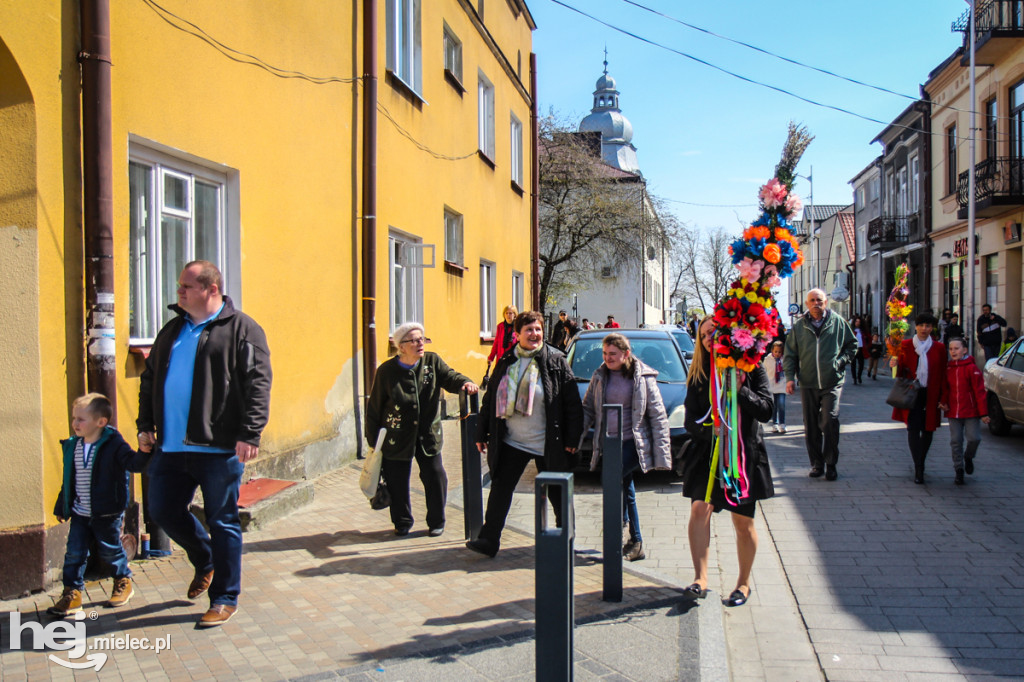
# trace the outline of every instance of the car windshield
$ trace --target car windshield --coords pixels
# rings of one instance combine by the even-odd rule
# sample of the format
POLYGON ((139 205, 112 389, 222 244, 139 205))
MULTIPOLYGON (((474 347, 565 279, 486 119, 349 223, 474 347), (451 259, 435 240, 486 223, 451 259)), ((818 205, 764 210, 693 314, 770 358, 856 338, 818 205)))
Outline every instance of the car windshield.
MULTIPOLYGON (((633 354, 646 364, 659 372, 658 381, 681 383, 685 381, 685 370, 678 351, 668 337, 663 338, 635 338, 629 339, 633 354)), ((590 380, 593 374, 603 361, 602 336, 577 338, 570 352, 568 360, 577 379, 590 380)))
POLYGON ((672 332, 674 338, 683 352, 694 352, 694 345, 692 339, 689 334, 681 330, 677 330, 672 332))

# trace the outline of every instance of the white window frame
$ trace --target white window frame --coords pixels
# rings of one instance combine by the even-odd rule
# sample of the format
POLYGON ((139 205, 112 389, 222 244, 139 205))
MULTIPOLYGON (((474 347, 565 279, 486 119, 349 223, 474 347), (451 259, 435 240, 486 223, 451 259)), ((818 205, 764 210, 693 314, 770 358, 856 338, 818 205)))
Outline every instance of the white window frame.
POLYGON ((512 271, 512 302, 519 312, 524 312, 525 301, 524 298, 525 286, 524 288, 525 278, 524 273, 517 271, 512 271))
POLYGON ((422 51, 421 28, 421 0, 387 0, 386 16, 387 50, 387 59, 386 66, 392 75, 408 87, 417 95, 422 97, 422 51))
POLYGON ((463 50, 461 41, 447 23, 443 23, 444 68, 455 80, 461 84, 463 80, 463 50))
POLYGON ((920 211, 919 200, 920 164, 918 154, 910 156, 908 165, 910 178, 909 195, 909 205, 911 213, 920 211))
POLYGON ((225 294, 230 295, 236 306, 241 306, 240 265, 240 214, 238 196, 238 172, 177 151, 171 155, 169 147, 133 136, 130 140, 128 173, 134 165, 147 170, 149 182, 148 194, 144 196, 129 189, 130 216, 129 239, 130 280, 128 284, 130 317, 128 342, 132 345, 150 345, 159 330, 173 314, 165 306, 177 301, 164 299, 163 285, 175 285, 181 269, 187 262, 203 256, 215 263, 222 274, 225 294), (216 191, 215 226, 216 254, 197 254, 195 232, 196 215, 195 190, 197 182, 214 187, 216 191), (163 261, 163 217, 187 222, 182 262, 175 265, 174 272, 165 272, 163 261), (164 181, 166 177, 184 182, 187 186, 185 207, 167 206, 164 181))
POLYGON ((490 261, 480 260, 480 338, 492 338, 496 324, 496 284, 495 280, 496 264, 490 261))
POLYGON ((511 170, 510 168, 511 180, 521 189, 523 186, 523 124, 514 113, 510 113, 510 158, 511 170))
POLYGON ((483 72, 479 70, 478 75, 478 148, 492 163, 495 158, 495 87, 483 72))
POLYGON ((389 231, 388 246, 389 270, 389 336, 401 324, 411 321, 423 322, 423 267, 416 262, 422 258, 422 238, 403 232, 392 227, 389 231))
POLYGON ((460 267, 464 266, 464 216, 445 205, 444 212, 445 242, 444 261, 460 267))

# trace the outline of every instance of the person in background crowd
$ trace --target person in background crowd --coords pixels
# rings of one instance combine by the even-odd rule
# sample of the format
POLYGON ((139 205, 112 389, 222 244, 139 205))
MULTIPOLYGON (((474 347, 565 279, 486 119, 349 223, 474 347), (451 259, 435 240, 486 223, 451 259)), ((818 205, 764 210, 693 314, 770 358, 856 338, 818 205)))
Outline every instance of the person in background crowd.
POLYGON ((711 350, 715 324, 713 318, 707 317, 701 322, 693 360, 689 369, 685 402, 685 428, 692 436, 684 477, 683 494, 691 500, 688 537, 695 574, 694 582, 683 590, 683 595, 694 600, 707 595, 709 551, 712 514, 723 509, 730 511, 735 531, 739 569, 735 588, 726 601, 727 606, 740 606, 746 603, 751 593, 750 577, 758 543, 754 520, 757 502, 774 496, 774 490, 761 422, 770 419, 773 404, 765 371, 760 365, 749 373, 739 372, 738 398, 740 411, 740 435, 745 456, 745 473, 749 483, 748 494, 736 504, 726 498, 722 487, 711 467, 714 427, 711 419, 710 386, 715 370, 711 361, 711 350))
POLYGON ((551 341, 552 345, 559 350, 564 352, 567 348, 570 340, 574 337, 578 330, 573 320, 569 318, 566 311, 563 310, 559 312, 559 321, 555 324, 552 332, 551 341))
POLYGON ((620 328, 620 324, 615 321, 614 315, 607 315, 607 321, 604 326, 604 328, 620 328))
POLYGON ((943 344, 948 346, 947 341, 948 336, 947 333, 947 329, 950 323, 952 315, 952 308, 944 308, 943 310, 937 326, 938 338, 943 344))
POLYGON ((1017 340, 1018 336, 1014 328, 1010 327, 1007 327, 1005 338, 1005 341, 1002 346, 1000 350, 1000 355, 1008 350, 1017 340))
POLYGON ((186 594, 191 601, 209 590, 210 607, 196 625, 203 628, 222 626, 235 614, 241 588, 243 543, 238 501, 245 463, 257 457, 261 436, 269 417, 272 374, 265 331, 252 318, 235 308, 229 296, 223 294, 223 277, 214 263, 200 259, 186 264, 178 279, 176 313, 158 333, 141 376, 137 424, 140 449, 156 445, 148 470, 150 510, 154 521, 185 551, 195 572, 186 594), (206 527, 188 510, 198 486, 202 492, 206 527))
POLYGON ((498 323, 497 327, 494 334, 494 341, 490 352, 487 359, 489 365, 494 361, 502 356, 515 345, 517 338, 513 328, 513 322, 518 312, 516 306, 512 305, 507 305, 503 311, 503 321, 498 323))
POLYGON ((806 445, 811 466, 808 476, 816 479, 824 474, 827 481, 837 480, 840 398, 845 378, 845 368, 851 362, 856 351, 856 341, 850 326, 838 315, 828 310, 825 291, 815 288, 807 293, 805 302, 807 313, 794 323, 785 343, 784 364, 787 381, 786 394, 793 395, 796 387, 795 380, 799 377, 806 445))
POLYGON ((786 421, 785 417, 786 401, 785 375, 783 363, 784 345, 782 341, 773 341, 770 347, 770 353, 763 358, 761 365, 765 371, 774 405, 771 421, 773 432, 786 433, 786 421))
POLYGON ((868 376, 873 380, 877 380, 877 374, 879 361, 882 356, 884 351, 884 347, 877 332, 872 334, 871 342, 869 352, 870 359, 868 369, 868 376))
POLYGON ((915 335, 910 339, 903 340, 899 354, 890 359, 890 367, 897 368, 897 376, 916 380, 919 385, 914 405, 908 410, 894 408, 892 415, 893 421, 902 421, 907 425, 909 446, 914 464, 914 483, 924 484, 925 461, 935 431, 941 423, 939 404, 942 390, 942 383, 946 375, 947 357, 945 345, 932 339, 931 333, 937 320, 931 314, 923 313, 915 318, 915 335))
POLYGON ((589 330, 595 328, 593 324, 586 318, 582 318, 581 324, 582 330, 589 330))
POLYGON ((436 537, 444 533, 447 479, 441 455, 443 445, 440 406, 442 388, 454 394, 463 389, 468 394, 476 394, 479 388, 467 377, 453 370, 435 353, 425 351, 426 338, 423 325, 417 322, 406 322, 397 328, 392 336, 399 353, 383 362, 377 369, 367 404, 366 415, 366 439, 373 448, 381 429, 387 429, 382 448, 382 474, 391 497, 390 516, 397 536, 408 536, 413 523, 409 484, 413 459, 417 462, 426 498, 428 535, 436 537))
POLYGON ((986 394, 983 375, 968 352, 966 341, 961 338, 950 339, 948 347, 950 358, 943 380, 939 408, 946 412, 951 432, 951 451, 955 475, 955 485, 965 484, 964 474, 974 474, 974 458, 981 441, 980 422, 989 423, 986 394), (966 435, 966 450, 963 444, 966 435))
POLYGON ((692 313, 688 324, 688 330, 692 339, 696 340, 699 323, 698 316, 694 313, 692 313))
POLYGON ((864 362, 869 345, 862 319, 860 316, 853 316, 849 322, 855 338, 857 347, 851 366, 851 375, 855 384, 861 384, 864 366, 864 362))
MULTIPOLYGON (((518 341, 513 351, 499 359, 491 379, 492 389, 486 392, 482 401, 476 437, 477 449, 486 456, 492 479, 483 526, 478 537, 467 541, 466 546, 473 551, 493 558, 499 552, 501 535, 511 505, 515 488, 529 462, 533 459, 539 471, 571 471, 577 462, 576 451, 583 433, 583 410, 575 377, 563 354, 544 342, 543 316, 534 310, 520 313, 514 323, 518 341)), ((557 490, 552 489, 549 496, 555 510, 556 524, 561 527, 560 507, 561 499, 557 490)))
POLYGON ((992 312, 992 306, 985 303, 982 307, 982 315, 978 318, 976 326, 978 343, 983 347, 986 361, 997 358, 1002 344, 1002 335, 1001 328, 1007 326, 1006 320, 1000 316, 992 312))
POLYGON ((638 468, 643 474, 653 469, 669 470, 672 466, 668 419, 657 381, 658 372, 644 364, 632 354, 629 340, 620 333, 612 333, 603 338, 603 363, 593 374, 583 400, 584 435, 594 426, 593 450, 590 468, 595 471, 602 454, 603 434, 607 433, 612 436, 622 435, 623 493, 624 515, 628 521, 629 540, 623 548, 624 559, 631 561, 644 559, 645 555, 636 502, 634 474, 638 468), (616 416, 611 412, 609 425, 603 424, 604 404, 617 404, 622 406, 621 425, 614 422, 616 416))
POLYGON ((965 338, 965 333, 963 328, 959 322, 959 315, 954 312, 951 315, 949 323, 946 328, 946 333, 942 340, 943 344, 946 345, 948 341, 954 338, 965 338))

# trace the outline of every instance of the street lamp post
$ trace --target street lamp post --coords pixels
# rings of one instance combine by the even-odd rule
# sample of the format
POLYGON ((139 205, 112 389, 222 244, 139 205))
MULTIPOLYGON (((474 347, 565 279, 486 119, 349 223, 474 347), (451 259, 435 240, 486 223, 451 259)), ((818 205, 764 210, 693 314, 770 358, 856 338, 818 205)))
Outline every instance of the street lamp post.
POLYGON ((811 274, 808 284, 808 289, 818 286, 818 273, 817 236, 814 223, 813 212, 813 167, 811 165, 809 175, 794 174, 798 177, 806 179, 809 184, 808 206, 805 210, 805 221, 809 226, 808 238, 811 243, 811 274))
MULTIPOLYGON (((975 194, 976 188, 975 165, 975 146, 976 138, 975 129, 976 103, 975 92, 976 88, 975 67, 975 0, 966 0, 970 6, 968 28, 970 33, 969 48, 969 95, 970 99, 969 118, 968 201, 968 306, 968 310, 964 324, 965 329, 971 329, 975 319, 975 284, 976 278, 975 261, 976 255, 975 240, 976 236, 975 194)), ((971 332, 967 334, 969 352, 973 355, 975 333, 971 332)))

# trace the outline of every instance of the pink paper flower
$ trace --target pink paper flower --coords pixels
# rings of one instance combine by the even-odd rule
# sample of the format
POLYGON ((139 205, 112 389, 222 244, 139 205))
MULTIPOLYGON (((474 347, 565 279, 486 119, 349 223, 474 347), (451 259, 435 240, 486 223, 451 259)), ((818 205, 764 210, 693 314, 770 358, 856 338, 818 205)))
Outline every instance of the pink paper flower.
POLYGON ((769 275, 766 281, 767 286, 770 288, 776 288, 781 286, 782 282, 781 278, 776 275, 769 275))
POLYGON ((759 197, 765 207, 769 209, 782 206, 786 199, 788 191, 786 187, 777 178, 773 178, 760 189, 759 197))
POLYGON ((739 262, 736 266, 738 269, 742 279, 749 281, 756 279, 756 276, 751 278, 753 263, 752 259, 748 257, 739 262))
POLYGON ((756 341, 750 331, 744 328, 734 328, 731 334, 733 345, 741 350, 745 350, 749 349, 755 345, 756 341))
POLYGON ((765 263, 763 260, 757 260, 752 263, 750 267, 750 272, 751 276, 747 278, 750 281, 755 281, 760 278, 762 268, 764 267, 765 263))
POLYGON ((786 197, 784 206, 787 213, 791 216, 802 209, 802 203, 799 197, 794 194, 790 194, 786 197))

